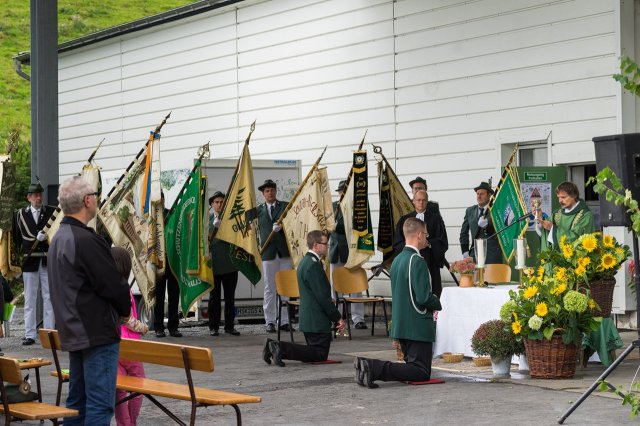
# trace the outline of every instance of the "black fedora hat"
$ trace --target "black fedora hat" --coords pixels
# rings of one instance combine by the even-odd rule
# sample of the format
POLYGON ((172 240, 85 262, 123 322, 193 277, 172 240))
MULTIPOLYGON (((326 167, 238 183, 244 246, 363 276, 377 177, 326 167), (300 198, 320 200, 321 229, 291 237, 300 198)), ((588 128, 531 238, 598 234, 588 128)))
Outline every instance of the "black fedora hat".
POLYGON ((267 188, 277 188, 277 187, 276 183, 272 180, 270 179, 266 179, 262 185, 258 187, 258 189, 261 193, 262 192, 267 188))
POLYGON ((225 194, 220 191, 216 191, 209 199, 209 204, 210 204, 215 200, 213 199, 220 198, 224 198, 225 196, 225 194))
POLYGON ((338 184, 338 186, 336 190, 337 192, 342 191, 346 191, 346 180, 341 180, 338 184))
POLYGON ((489 183, 485 182, 481 182, 478 186, 474 188, 474 191, 478 191, 480 189, 485 189, 488 193, 493 194, 494 192, 489 183))
POLYGON ((31 183, 28 188, 27 193, 27 194, 36 193, 41 193, 45 191, 39 181, 35 183, 31 183))
POLYGON ((413 180, 409 182, 410 187, 417 183, 421 183, 425 185, 426 188, 427 184, 426 180, 419 176, 413 180))

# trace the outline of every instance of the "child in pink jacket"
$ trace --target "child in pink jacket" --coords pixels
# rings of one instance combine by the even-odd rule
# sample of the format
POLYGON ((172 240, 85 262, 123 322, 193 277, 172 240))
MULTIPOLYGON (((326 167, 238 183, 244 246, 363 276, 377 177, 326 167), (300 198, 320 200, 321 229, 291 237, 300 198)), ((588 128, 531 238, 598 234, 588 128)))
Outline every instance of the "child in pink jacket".
MULTIPOLYGON (((135 426, 136 424, 143 400, 143 396, 138 396, 115 406, 115 415, 117 426, 135 426)), ((121 318, 122 323, 121 328, 121 337, 131 339, 140 339, 140 335, 144 334, 148 331, 148 327, 137 319, 138 318, 133 294, 130 291, 131 299, 131 314, 129 318, 121 318)), ((118 270, 122 276, 123 280, 127 281, 131 271, 131 258, 128 252, 123 247, 112 247, 112 253, 118 270)), ((144 378, 145 376, 142 362, 125 360, 120 359, 118 362, 118 375, 124 375, 144 378)), ((120 401, 126 397, 129 392, 117 390, 116 395, 116 401, 120 401)))

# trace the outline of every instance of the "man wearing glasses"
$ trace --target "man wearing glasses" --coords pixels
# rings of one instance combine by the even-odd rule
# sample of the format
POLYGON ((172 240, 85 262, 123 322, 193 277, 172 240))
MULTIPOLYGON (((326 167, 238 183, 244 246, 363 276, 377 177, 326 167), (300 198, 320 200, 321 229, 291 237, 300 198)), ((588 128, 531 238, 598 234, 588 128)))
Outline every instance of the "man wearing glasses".
POLYGON ((346 325, 339 311, 327 290, 330 285, 322 265, 321 258, 327 255, 328 237, 321 231, 315 230, 308 233, 307 238, 307 245, 309 250, 300 262, 297 269, 297 277, 300 294, 300 319, 299 326, 305 337, 307 345, 302 345, 267 339, 262 354, 263 360, 268 364, 273 363, 281 367, 285 367, 284 359, 306 362, 319 362, 327 360, 331 341, 331 324, 335 322, 337 330, 343 330, 346 325))
POLYGON ((30 184, 27 193, 28 206, 16 212, 14 234, 19 245, 20 243, 25 258, 22 266, 24 285, 24 297, 25 301, 24 308, 25 334, 22 344, 27 346, 35 344, 37 326, 36 309, 38 288, 41 288, 43 307, 43 320, 44 328, 53 329, 55 325, 54 313, 51 304, 47 270, 47 252, 49 248, 46 235, 43 229, 55 210, 53 206, 43 205, 43 188, 39 182, 30 184))
POLYGON ((401 217, 397 225, 393 243, 394 251, 397 255, 402 251, 405 245, 405 237, 403 231, 403 225, 408 218, 418 218, 426 224, 427 232, 427 237, 426 246, 420 249, 420 253, 428 267, 431 279, 431 285, 434 294, 440 297, 442 290, 440 268, 446 263, 445 254, 448 249, 448 240, 445 225, 440 214, 427 210, 428 197, 426 191, 419 190, 414 194, 413 203, 415 211, 401 217))

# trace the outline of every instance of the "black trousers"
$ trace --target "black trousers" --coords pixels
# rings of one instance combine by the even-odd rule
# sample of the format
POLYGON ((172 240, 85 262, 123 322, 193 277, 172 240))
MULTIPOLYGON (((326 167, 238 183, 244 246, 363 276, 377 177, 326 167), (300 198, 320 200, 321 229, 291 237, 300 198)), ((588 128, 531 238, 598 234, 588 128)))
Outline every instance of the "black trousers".
POLYGON ((326 361, 328 357, 331 341, 331 333, 312 333, 304 332, 305 339, 307 344, 303 345, 280 341, 280 347, 282 355, 282 359, 295 360, 306 362, 315 362, 326 361))
POLYGON ((424 342, 404 339, 400 339, 400 344, 404 354, 405 364, 378 360, 369 360, 372 368, 371 376, 373 380, 390 381, 425 381, 430 379, 433 349, 432 342, 424 342))
POLYGON ((221 315, 221 293, 224 289, 224 300, 225 304, 224 311, 225 330, 231 330, 234 328, 235 308, 235 293, 238 277, 238 271, 228 273, 224 274, 214 275, 214 287, 209 296, 208 306, 209 320, 209 330, 219 330, 221 315))
POLYGON ((170 331, 177 331, 179 322, 178 315, 179 293, 179 285, 172 272, 167 269, 164 277, 163 277, 156 282, 155 295, 156 301, 154 307, 154 329, 157 331, 164 331, 164 312, 165 290, 168 292, 168 318, 167 329, 170 331))

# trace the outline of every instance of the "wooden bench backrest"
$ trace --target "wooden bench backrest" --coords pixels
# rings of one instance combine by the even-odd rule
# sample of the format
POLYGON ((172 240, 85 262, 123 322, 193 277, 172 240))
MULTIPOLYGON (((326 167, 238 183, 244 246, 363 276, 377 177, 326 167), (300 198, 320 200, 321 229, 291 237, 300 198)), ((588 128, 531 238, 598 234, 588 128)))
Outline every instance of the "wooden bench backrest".
POLYGON ((11 383, 18 384, 22 383, 22 374, 20 370, 19 364, 17 360, 12 358, 4 357, 0 357, 0 372, 3 380, 11 383))
POLYGON ((60 345, 59 335, 57 330, 49 329, 45 329, 43 328, 38 330, 39 338, 43 348, 50 349, 61 350, 60 345), (52 346, 50 342, 49 333, 52 333, 54 342, 55 348, 50 347, 52 346))
POLYGON ((214 372, 214 367, 211 349, 207 348, 149 341, 129 339, 122 339, 120 345, 120 358, 135 361, 160 365, 184 368, 184 361, 182 352, 182 348, 186 349, 188 356, 190 369, 199 371, 214 372))

